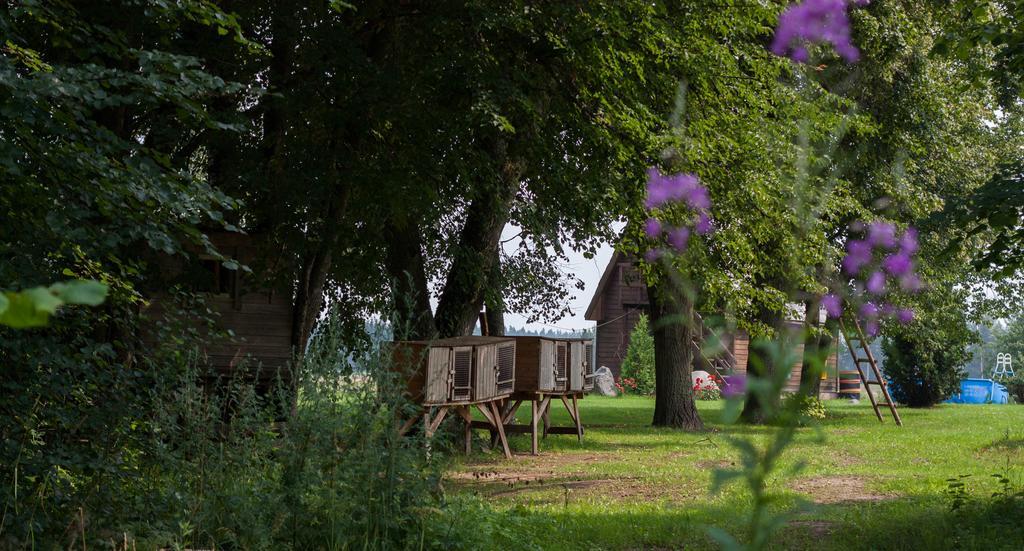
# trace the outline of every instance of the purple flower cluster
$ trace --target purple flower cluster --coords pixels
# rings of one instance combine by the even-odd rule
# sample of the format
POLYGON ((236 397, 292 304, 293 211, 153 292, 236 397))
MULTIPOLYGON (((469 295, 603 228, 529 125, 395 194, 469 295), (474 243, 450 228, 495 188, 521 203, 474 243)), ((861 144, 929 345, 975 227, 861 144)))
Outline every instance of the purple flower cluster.
POLYGON ((742 398, 746 393, 747 382, 745 374, 738 374, 736 375, 728 375, 723 377, 723 385, 721 389, 722 395, 726 398, 742 398))
MULTIPOLYGON (((846 255, 842 261, 843 272, 853 280, 854 296, 861 305, 858 311, 870 336, 878 334, 879 320, 884 317, 894 318, 905 325, 914 319, 913 311, 905 308, 898 308, 884 301, 885 296, 896 287, 907 292, 918 292, 921 288, 921 280, 914 270, 914 256, 919 248, 916 229, 909 228, 899 236, 893 224, 879 221, 869 224, 864 239, 854 239, 847 242, 846 255)), ((821 303, 830 317, 837 318, 843 313, 842 299, 838 294, 830 293, 821 298, 821 303)))
POLYGON ((838 54, 849 62, 855 62, 859 57, 859 52, 852 42, 849 19, 847 9, 850 4, 861 6, 868 4, 870 0, 805 0, 801 3, 792 5, 781 14, 771 49, 776 55, 789 57, 795 61, 802 63, 807 62, 809 57, 807 45, 817 43, 831 43, 838 54))
MULTIPOLYGON (((672 175, 664 175, 656 167, 651 167, 648 172, 646 208, 651 209, 658 209, 674 204, 681 204, 691 210, 695 216, 692 222, 692 229, 687 226, 671 226, 654 217, 649 218, 645 223, 644 230, 648 237, 655 240, 665 239, 670 247, 681 252, 686 250, 692 232, 702 235, 712 232, 713 226, 709 213, 711 205, 708 189, 702 185, 694 174, 684 173, 672 175)), ((659 250, 653 249, 647 252, 647 261, 654 261, 663 254, 659 250)))

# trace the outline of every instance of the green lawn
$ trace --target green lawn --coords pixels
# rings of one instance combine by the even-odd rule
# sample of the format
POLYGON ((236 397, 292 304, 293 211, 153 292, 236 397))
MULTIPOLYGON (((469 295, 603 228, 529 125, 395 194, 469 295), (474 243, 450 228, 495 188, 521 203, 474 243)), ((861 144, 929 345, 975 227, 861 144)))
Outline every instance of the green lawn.
MULTIPOLYGON (((794 477, 772 482, 781 497, 779 507, 793 507, 807 499, 809 508, 786 527, 776 542, 778 548, 861 549, 1024 548, 1024 508, 1019 502, 1000 511, 986 498, 999 488, 991 474, 1008 472, 1016 487, 1021 489, 1024 463, 1024 406, 941 406, 928 410, 901 409, 905 427, 897 429, 889 419, 880 425, 868 405, 835 401, 827 403, 829 417, 822 425, 823 442, 813 429, 803 429, 785 457, 789 466, 804 461, 807 466, 794 477), (968 473, 968 489, 975 500, 959 512, 951 511, 947 479, 968 473)), ((714 547, 704 528, 713 524, 740 535, 749 509, 748 492, 734 485, 714 497, 709 493, 712 468, 731 465, 737 456, 724 437, 730 435, 763 439, 771 428, 720 425, 721 402, 702 402, 699 407, 710 431, 696 435, 649 427, 654 400, 641 397, 609 398, 589 397, 580 404, 587 435, 580 445, 573 436, 550 436, 542 443, 540 456, 530 457, 528 436, 515 436, 509 441, 516 454, 510 461, 493 452, 458 458, 447 483, 450 492, 463 496, 479 496, 485 507, 510 520, 506 537, 513 547, 643 549, 714 547)), ((553 423, 568 423, 565 410, 555 411, 553 423)), ((517 414, 522 423, 530 414, 517 414)))

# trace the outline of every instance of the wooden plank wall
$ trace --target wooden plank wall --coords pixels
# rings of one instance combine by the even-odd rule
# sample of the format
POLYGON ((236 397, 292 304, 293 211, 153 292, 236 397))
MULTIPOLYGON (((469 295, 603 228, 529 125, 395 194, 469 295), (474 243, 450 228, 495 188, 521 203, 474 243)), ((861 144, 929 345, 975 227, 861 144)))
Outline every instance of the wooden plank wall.
MULTIPOLYGON (((220 329, 233 331, 234 338, 209 345, 202 353, 199 365, 210 369, 213 375, 230 376, 244 364, 247 377, 254 376, 259 380, 268 382, 276 378, 279 370, 288 366, 292 356, 291 341, 292 319, 293 314, 290 297, 279 293, 251 292, 236 298, 226 295, 206 295, 206 305, 215 313, 216 324, 220 329)), ((162 305, 160 296, 152 299, 144 314, 152 320, 165 319, 166 313, 162 305)), ((155 335, 149 333, 144 338, 144 342, 155 346, 155 335)))
POLYGON ((291 334, 293 313, 290 298, 280 293, 249 293, 241 296, 238 306, 231 297, 212 296, 208 303, 220 315, 219 326, 234 331, 237 342, 210 347, 207 351, 211 366, 224 373, 229 373, 248 357, 248 362, 261 366, 260 377, 274 377, 277 369, 285 366, 291 358, 291 334))
MULTIPOLYGON (((736 361, 735 371, 744 373, 747 371, 749 355, 749 337, 746 332, 741 331, 734 340, 733 345, 733 353, 736 357, 736 361)), ((803 354, 804 346, 801 342, 797 347, 795 355, 796 359, 788 382, 786 386, 786 391, 794 391, 799 388, 801 379, 801 361, 803 354)), ((837 353, 837 340, 833 342, 831 353, 826 361, 827 369, 834 371, 836 368, 838 360, 837 353)))
POLYGON ((597 334, 596 367, 605 366, 609 368, 617 379, 620 375, 622 362, 628 347, 630 333, 648 304, 647 290, 629 261, 620 261, 614 270, 601 298, 601 311, 603 319, 598 322, 597 334))

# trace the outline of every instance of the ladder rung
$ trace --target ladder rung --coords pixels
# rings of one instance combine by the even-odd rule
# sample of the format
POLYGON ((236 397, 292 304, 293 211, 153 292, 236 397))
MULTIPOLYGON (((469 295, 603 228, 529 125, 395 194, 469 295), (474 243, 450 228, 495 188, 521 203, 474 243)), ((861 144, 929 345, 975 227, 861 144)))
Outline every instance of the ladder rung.
POLYGON ((873 384, 881 386, 885 386, 885 383, 880 381, 872 380, 868 380, 870 381, 866 381, 865 384, 873 384))
POLYGON ((871 363, 872 361, 871 359, 867 358, 857 358, 855 361, 858 363, 871 363))

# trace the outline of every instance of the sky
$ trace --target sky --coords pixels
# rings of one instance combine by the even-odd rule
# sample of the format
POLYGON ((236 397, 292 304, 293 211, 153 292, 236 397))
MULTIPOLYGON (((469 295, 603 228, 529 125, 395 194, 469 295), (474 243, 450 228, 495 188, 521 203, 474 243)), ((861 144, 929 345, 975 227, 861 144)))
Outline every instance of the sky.
MULTIPOLYGON (((588 259, 566 247, 569 259, 563 267, 564 271, 573 273, 586 285, 582 291, 574 290, 568 301, 572 314, 559 320, 548 323, 526 323, 526 316, 511 312, 505 314, 505 324, 534 330, 546 328, 568 330, 580 330, 593 328, 596 322, 584 320, 585 311, 596 289, 601 276, 614 251, 610 243, 603 243, 594 259, 588 259)), ((511 238, 519 233, 519 227, 507 225, 502 234, 505 249, 511 254, 518 245, 518 241, 511 238)))

